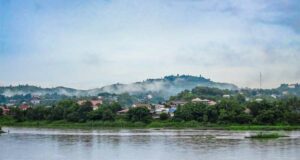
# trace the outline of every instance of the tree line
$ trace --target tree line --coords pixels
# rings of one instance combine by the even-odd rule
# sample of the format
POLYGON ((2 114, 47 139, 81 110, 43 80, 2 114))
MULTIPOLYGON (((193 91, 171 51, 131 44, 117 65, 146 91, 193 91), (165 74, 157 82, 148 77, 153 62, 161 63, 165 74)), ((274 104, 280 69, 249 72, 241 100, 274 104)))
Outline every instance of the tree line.
POLYGON ((296 97, 292 98, 275 101, 269 101, 265 100, 261 101, 250 101, 252 102, 239 101, 235 98, 229 99, 222 99, 220 102, 213 106, 206 105, 201 103, 189 103, 183 106, 179 107, 175 113, 174 120, 180 121, 184 120, 185 121, 195 120, 195 121, 211 123, 228 124, 300 124, 300 99, 296 97))
MULTIPOLYGON (((161 114, 159 118, 163 120, 175 121, 179 122, 184 121, 196 121, 204 123, 233 124, 300 124, 300 99, 296 97, 273 101, 264 100, 259 102, 255 101, 247 102, 241 97, 238 98, 222 99, 215 105, 211 106, 201 103, 188 103, 182 106, 178 106, 173 118, 172 118, 166 113, 161 114)), ((93 110, 91 103, 87 101, 81 105, 72 100, 64 100, 51 107, 37 106, 30 108, 24 111, 17 108, 11 108, 9 115, 19 122, 26 121, 38 121, 42 120, 55 121, 63 120, 71 122, 102 121, 114 121, 118 119, 134 122, 142 122, 147 123, 153 120, 152 116, 153 112, 148 109, 143 107, 131 108, 129 110, 125 115, 117 115, 118 111, 122 110, 122 106, 118 103, 115 102, 101 105, 98 109, 93 110)), ((0 109, 0 115, 2 115, 2 111, 0 109)))

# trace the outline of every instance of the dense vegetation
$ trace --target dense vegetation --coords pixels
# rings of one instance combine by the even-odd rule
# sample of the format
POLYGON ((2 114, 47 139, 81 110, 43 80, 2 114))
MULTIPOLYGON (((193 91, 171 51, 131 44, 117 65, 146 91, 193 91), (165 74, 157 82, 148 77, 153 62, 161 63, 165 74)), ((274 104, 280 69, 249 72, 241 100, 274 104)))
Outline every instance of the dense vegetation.
POLYGON ((178 109, 175 113, 175 120, 183 120, 187 121, 194 120, 201 122, 213 123, 228 124, 300 124, 300 102, 298 98, 291 98, 293 99, 281 100, 282 101, 269 102, 265 100, 260 102, 252 101, 254 102, 248 102, 240 103, 236 100, 232 99, 225 99, 221 100, 218 104, 214 106, 210 106, 201 104, 190 103, 180 107, 178 109))
MULTIPOLYGON (((264 100, 260 102, 253 101, 248 102, 235 98, 225 99, 221 99, 220 102, 213 106, 200 103, 189 103, 178 107, 174 117, 170 118, 168 114, 160 115, 161 121, 169 121, 175 123, 193 121, 200 122, 203 124, 247 124, 270 125, 280 124, 283 125, 300 125, 300 98, 295 97, 271 102, 264 100)), ((128 113, 124 115, 117 115, 117 112, 121 110, 122 108, 120 104, 116 103, 105 104, 101 106, 96 110, 92 110, 92 105, 89 101, 79 106, 75 101, 69 100, 64 100, 51 107, 38 106, 30 108, 24 112, 18 108, 11 108, 10 115, 16 122, 31 121, 40 121, 44 120, 51 121, 55 121, 64 120, 68 122, 81 122, 79 123, 90 121, 112 121, 121 120, 131 122, 139 122, 148 123, 153 121, 151 112, 146 108, 140 107, 134 108, 130 108, 128 113)), ((0 115, 3 116, 1 111, 0 115)))
MULTIPOLYGON (((228 125, 243 125, 254 126, 258 125, 295 126, 300 126, 300 98, 295 96, 288 95, 270 99, 262 96, 264 94, 274 93, 276 91, 258 90, 254 90, 251 92, 248 90, 235 91, 229 90, 221 90, 216 88, 200 87, 196 87, 190 91, 186 90, 171 98, 165 105, 169 107, 171 101, 176 100, 186 101, 190 103, 177 107, 173 117, 166 113, 158 115, 154 112, 145 107, 130 108, 127 113, 119 115, 118 111, 123 110, 127 103, 135 103, 137 100, 132 99, 132 96, 126 93, 122 94, 117 97, 118 102, 106 101, 98 109, 93 110, 92 104, 88 101, 80 105, 77 103, 77 99, 73 98, 61 100, 53 105, 40 105, 34 106, 26 110, 22 110, 17 107, 11 107, 8 115, 3 115, 3 111, 0 107, 0 125, 7 124, 6 122, 15 123, 40 122, 60 122, 66 124, 74 123, 98 125, 113 126, 144 126, 142 124, 152 127, 167 127, 180 126, 193 127, 217 125, 221 126, 228 125), (216 105, 210 105, 202 103, 192 103, 191 100, 198 97, 204 99, 208 99, 216 101, 216 105), (257 102, 256 98, 263 98, 257 102), (227 94, 231 97, 222 97, 227 94), (251 98, 246 101, 246 97, 251 98), (153 119, 154 116, 159 119, 153 119)), ((113 97, 117 95, 114 95, 106 93, 99 96, 113 97)), ((30 98, 30 95, 25 95, 20 98, 30 98)), ((142 103, 152 103, 145 99, 142 103)))

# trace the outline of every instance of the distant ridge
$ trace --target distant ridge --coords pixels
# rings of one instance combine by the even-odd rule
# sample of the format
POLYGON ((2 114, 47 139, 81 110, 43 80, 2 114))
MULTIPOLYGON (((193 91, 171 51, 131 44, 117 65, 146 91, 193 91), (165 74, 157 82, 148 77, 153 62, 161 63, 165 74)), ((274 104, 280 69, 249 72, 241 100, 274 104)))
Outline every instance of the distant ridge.
POLYGON ((201 76, 181 75, 169 75, 171 76, 166 76, 162 78, 152 79, 148 79, 144 81, 127 84, 122 84, 118 83, 106 86, 99 88, 87 90, 79 90, 71 88, 62 87, 48 88, 44 88, 30 85, 8 86, 4 87, 0 87, 0 94, 7 96, 22 95, 28 94, 37 95, 56 94, 70 96, 94 96, 100 93, 116 93, 114 94, 128 93, 134 95, 141 94, 154 93, 159 95, 164 98, 168 98, 170 96, 175 95, 180 92, 187 89, 191 89, 197 86, 201 86, 217 88, 222 89, 237 90, 238 88, 235 84, 214 82, 209 79, 205 78, 201 76))

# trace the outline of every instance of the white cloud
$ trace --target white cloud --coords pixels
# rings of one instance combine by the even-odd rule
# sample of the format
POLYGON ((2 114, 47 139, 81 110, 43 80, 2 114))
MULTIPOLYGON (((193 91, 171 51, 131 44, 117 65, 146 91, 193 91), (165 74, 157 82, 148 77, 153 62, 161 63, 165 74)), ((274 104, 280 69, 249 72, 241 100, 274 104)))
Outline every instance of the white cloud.
POLYGON ((88 3, 69 2, 65 4, 61 2, 35 2, 23 4, 16 3, 7 8, 14 12, 7 16, 11 21, 5 21, 3 26, 13 26, 8 30, 4 30, 11 36, 3 41, 10 44, 7 50, 11 55, 0 55, 2 79, 4 84, 28 83, 49 86, 63 85, 78 88, 91 88, 118 82, 125 83, 177 73, 209 76, 213 80, 224 82, 233 82, 240 86, 258 87, 257 79, 259 72, 263 72, 265 87, 275 87, 282 82, 294 82, 300 80, 299 73, 300 64, 296 61, 300 59, 299 50, 300 38, 294 26, 287 22, 281 23, 288 13, 294 15, 299 12, 294 8, 290 8, 295 1, 264 2, 258 1, 199 1, 195 0, 187 1, 176 0, 172 1, 157 0, 153 1, 131 1, 96 2, 88 3))

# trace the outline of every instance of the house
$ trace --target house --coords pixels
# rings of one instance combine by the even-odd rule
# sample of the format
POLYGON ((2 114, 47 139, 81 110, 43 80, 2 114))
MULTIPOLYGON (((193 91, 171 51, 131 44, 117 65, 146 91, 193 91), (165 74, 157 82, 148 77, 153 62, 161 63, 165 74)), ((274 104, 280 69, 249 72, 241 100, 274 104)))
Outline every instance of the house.
POLYGON ((227 94, 228 95, 223 95, 223 98, 230 98, 231 96, 227 94))
POLYGON ((128 107, 127 109, 123 109, 123 110, 117 112, 118 115, 122 115, 126 114, 129 110, 128 107))
POLYGON ((262 102, 263 100, 264 99, 258 98, 254 100, 257 102, 262 102))
POLYGON ((206 104, 212 106, 212 105, 216 105, 217 103, 214 101, 206 99, 194 98, 196 99, 192 99, 192 103, 201 103, 206 104))
POLYGON ((0 106, 1 110, 2 108, 3 114, 3 115, 7 115, 10 111, 10 109, 6 106, 0 106))
POLYGON ((213 106, 217 104, 217 102, 210 100, 208 103, 209 106, 213 106))
POLYGON ((248 108, 247 107, 244 111, 244 113, 250 114, 251 112, 252 111, 248 108))
POLYGON ((150 110, 152 110, 152 106, 150 104, 146 104, 138 103, 137 104, 133 104, 132 107, 136 108, 137 107, 145 107, 149 109, 150 110))
POLYGON ((297 84, 288 84, 288 88, 294 89, 295 87, 296 89, 297 84))
POLYGON ((86 100, 81 100, 77 101, 78 106, 79 105, 82 105, 86 102, 88 101, 86 100))
POLYGON ((99 106, 103 104, 103 101, 100 99, 96 99, 98 100, 93 100, 89 101, 92 103, 93 110, 97 110, 99 107, 99 106))
POLYGON ((155 110, 155 114, 160 115, 162 113, 168 113, 168 108, 156 108, 155 110))
POLYGON ((275 99, 277 99, 277 95, 273 94, 270 96, 275 99))
POLYGON ((191 102, 196 103, 200 103, 209 104, 207 103, 211 100, 205 99, 196 98, 191 100, 193 101, 191 102))
POLYGON ((19 108, 20 110, 25 111, 29 109, 30 107, 28 104, 24 103, 20 105, 19 108))
POLYGON ((103 103, 102 99, 99 99, 99 98, 95 100, 81 100, 77 102, 77 104, 82 105, 87 102, 90 102, 92 105, 93 110, 97 110, 99 107, 99 106, 103 104, 103 103))
POLYGON ((165 108, 165 105, 161 104, 156 104, 155 107, 155 109, 160 109, 165 108))
POLYGON ((172 107, 170 108, 169 108, 168 112, 170 116, 170 117, 174 117, 174 114, 177 109, 176 107, 172 107))
POLYGON ((290 93, 287 91, 283 91, 282 94, 284 95, 288 95, 290 93))
POLYGON ((169 106, 173 107, 171 106, 176 107, 182 105, 184 105, 188 103, 186 101, 182 101, 178 100, 179 101, 171 101, 170 103, 171 105, 169 106))
POLYGON ((37 96, 33 96, 31 100, 29 101, 34 105, 40 104, 40 98, 37 96))

